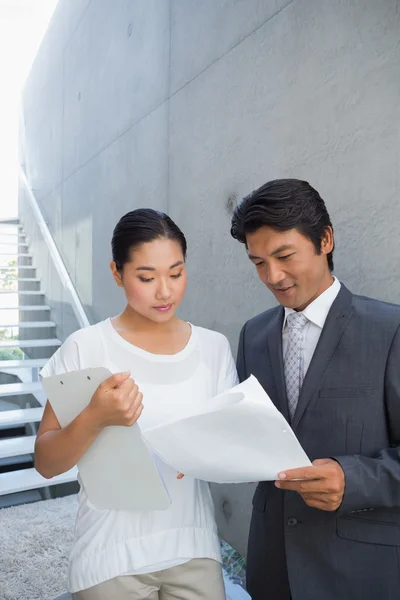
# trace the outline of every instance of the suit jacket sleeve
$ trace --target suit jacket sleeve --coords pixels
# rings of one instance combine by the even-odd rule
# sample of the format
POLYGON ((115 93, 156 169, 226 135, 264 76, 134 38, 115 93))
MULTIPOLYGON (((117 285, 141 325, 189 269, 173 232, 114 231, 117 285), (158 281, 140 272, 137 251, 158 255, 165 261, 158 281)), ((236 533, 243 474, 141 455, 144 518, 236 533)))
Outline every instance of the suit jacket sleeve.
POLYGON ((400 327, 396 333, 388 357, 385 376, 385 398, 391 444, 389 448, 383 449, 376 457, 352 456, 344 456, 334 457, 342 467, 345 474, 345 491, 342 504, 338 512, 342 513, 355 512, 365 509, 400 507, 400 327))
POLYGON ((244 351, 245 343, 245 335, 246 323, 242 329, 240 334, 238 347, 237 360, 237 370, 240 383, 247 379, 248 375, 247 376, 245 357, 245 349, 244 351))

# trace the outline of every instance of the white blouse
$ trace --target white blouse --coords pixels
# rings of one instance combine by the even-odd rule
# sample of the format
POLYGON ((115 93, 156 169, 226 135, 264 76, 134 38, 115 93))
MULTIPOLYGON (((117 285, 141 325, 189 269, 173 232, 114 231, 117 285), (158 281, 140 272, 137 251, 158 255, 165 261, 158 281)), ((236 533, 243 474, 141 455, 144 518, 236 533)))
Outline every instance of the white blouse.
MULTIPOLYGON (((121 575, 149 573, 176 566, 195 558, 208 558, 221 561, 220 547, 214 515, 214 509, 208 483, 188 477, 177 481, 175 469, 161 463, 162 475, 171 497, 172 503, 167 511, 132 511, 98 510, 89 502, 81 481, 81 486, 74 541, 70 556, 69 579, 69 591, 76 592, 121 575)), ((79 330, 72 334, 52 357, 40 373, 44 377, 91 367, 105 366, 113 373, 129 370, 143 395, 144 409, 138 423, 146 428, 160 424, 186 407, 188 402, 203 400, 207 402, 214 396, 237 384, 237 375, 229 343, 222 334, 192 325, 192 334, 186 347, 175 355, 156 355, 134 346, 119 335, 108 319, 93 326, 79 330)))

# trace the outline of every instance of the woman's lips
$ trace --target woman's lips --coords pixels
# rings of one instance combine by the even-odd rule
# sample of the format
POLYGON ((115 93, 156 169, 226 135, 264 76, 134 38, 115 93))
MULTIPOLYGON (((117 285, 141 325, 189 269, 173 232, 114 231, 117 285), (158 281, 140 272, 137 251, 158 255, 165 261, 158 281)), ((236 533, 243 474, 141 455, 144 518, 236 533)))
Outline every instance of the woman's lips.
POLYGON ((155 309, 156 310, 163 313, 167 312, 171 309, 172 305, 173 304, 167 304, 169 305, 158 306, 154 307, 155 309))

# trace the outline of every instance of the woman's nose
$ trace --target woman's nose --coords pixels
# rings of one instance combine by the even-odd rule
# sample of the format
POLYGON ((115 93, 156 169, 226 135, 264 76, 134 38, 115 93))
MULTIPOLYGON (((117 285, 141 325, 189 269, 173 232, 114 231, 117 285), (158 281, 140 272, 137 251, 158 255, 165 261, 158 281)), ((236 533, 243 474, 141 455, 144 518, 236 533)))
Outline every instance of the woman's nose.
POLYGON ((155 296, 159 299, 161 299, 165 300, 169 298, 171 294, 170 288, 167 281, 163 279, 163 280, 160 281, 157 291, 157 295, 155 296))

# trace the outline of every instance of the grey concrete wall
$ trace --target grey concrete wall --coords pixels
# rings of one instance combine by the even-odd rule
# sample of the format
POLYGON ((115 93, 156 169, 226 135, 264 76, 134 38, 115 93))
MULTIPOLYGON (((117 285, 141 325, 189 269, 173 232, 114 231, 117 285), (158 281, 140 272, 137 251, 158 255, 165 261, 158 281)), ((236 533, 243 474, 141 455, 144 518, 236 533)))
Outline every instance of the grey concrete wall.
MULTIPOLYGON (((273 305, 273 299, 259 282, 240 245, 230 239, 227 203, 232 196, 240 197, 272 177, 304 177, 318 189, 328 204, 336 231, 336 274, 355 292, 397 302, 400 298, 400 269, 398 265, 400 76, 400 6, 397 0, 112 0, 61 0, 24 91, 25 150, 24 159, 29 178, 76 287, 93 322, 119 311, 124 303, 108 272, 110 235, 119 216, 140 205, 165 209, 185 231, 189 245, 189 286, 181 316, 227 334, 235 351, 240 326, 247 318, 273 305)), ((244 553, 253 486, 216 486, 214 492, 221 533, 244 553)), ((48 295, 58 288, 54 277, 46 278, 48 295)), ((58 311, 67 314, 62 301, 58 311)))

